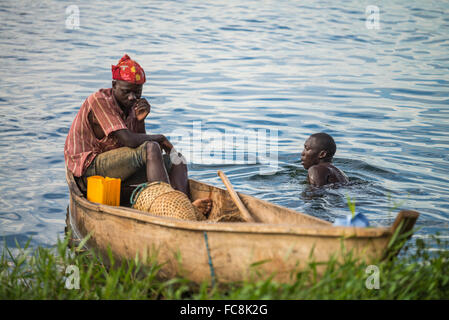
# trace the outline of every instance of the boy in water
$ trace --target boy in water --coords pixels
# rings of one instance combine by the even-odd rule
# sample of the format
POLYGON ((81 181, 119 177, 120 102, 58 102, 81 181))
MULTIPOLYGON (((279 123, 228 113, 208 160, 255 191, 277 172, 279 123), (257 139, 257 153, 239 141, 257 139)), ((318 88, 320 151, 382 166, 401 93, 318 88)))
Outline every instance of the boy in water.
POLYGON ((339 169, 332 164, 332 160, 336 150, 336 145, 333 138, 327 134, 322 132, 313 134, 307 139, 304 145, 304 149, 301 155, 301 160, 304 168, 308 170, 308 181, 311 185, 319 187, 327 184, 336 183, 348 183, 349 181, 346 175, 339 169))

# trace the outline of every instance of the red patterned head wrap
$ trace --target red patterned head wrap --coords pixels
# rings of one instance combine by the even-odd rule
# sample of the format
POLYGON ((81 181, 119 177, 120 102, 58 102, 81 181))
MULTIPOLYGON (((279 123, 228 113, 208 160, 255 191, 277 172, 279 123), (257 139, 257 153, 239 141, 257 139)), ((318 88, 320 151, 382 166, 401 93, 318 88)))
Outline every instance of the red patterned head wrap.
POLYGON ((126 53, 120 60, 116 66, 112 65, 111 67, 112 71, 112 79, 117 80, 121 80, 132 83, 137 84, 143 84, 146 80, 145 73, 143 69, 137 62, 132 60, 126 53))

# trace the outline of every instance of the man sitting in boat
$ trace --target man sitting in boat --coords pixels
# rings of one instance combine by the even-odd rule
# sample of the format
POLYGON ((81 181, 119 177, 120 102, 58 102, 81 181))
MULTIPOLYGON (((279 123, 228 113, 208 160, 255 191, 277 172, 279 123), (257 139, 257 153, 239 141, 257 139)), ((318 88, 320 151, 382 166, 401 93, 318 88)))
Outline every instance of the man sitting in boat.
POLYGON ((334 139, 329 135, 323 132, 313 134, 307 139, 304 145, 304 149, 301 155, 301 160, 304 167, 308 172, 307 181, 313 186, 319 187, 325 185, 335 183, 348 183, 349 181, 345 173, 332 164, 333 157, 336 151, 336 145, 334 139))
MULTIPOLYGON (((145 98, 141 98, 143 84, 147 81, 142 67, 125 54, 116 66, 112 66, 112 88, 106 89, 101 89, 87 98, 81 107, 73 122, 65 142, 64 151, 66 166, 73 174, 82 191, 86 193, 87 177, 95 175, 106 176, 113 178, 120 178, 123 186, 142 183, 146 177, 147 182, 161 181, 170 183, 173 188, 183 192, 191 199, 188 180, 187 167, 184 161, 170 161, 170 153, 175 157, 183 157, 174 150, 173 146, 163 134, 146 134, 144 120, 150 112, 151 106, 145 98), (162 155, 162 149, 166 154, 162 155)), ((210 199, 199 199, 192 203, 205 215, 210 211, 212 203, 210 199)))

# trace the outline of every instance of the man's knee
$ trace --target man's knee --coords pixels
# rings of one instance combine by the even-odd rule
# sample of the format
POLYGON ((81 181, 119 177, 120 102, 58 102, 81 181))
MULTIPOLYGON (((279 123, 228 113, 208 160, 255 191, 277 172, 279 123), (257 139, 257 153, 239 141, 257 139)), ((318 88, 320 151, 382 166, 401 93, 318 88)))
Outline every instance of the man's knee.
POLYGON ((155 158, 156 157, 160 158, 162 155, 161 147, 160 147, 159 143, 152 141, 148 141, 146 144, 146 149, 147 159, 155 158))

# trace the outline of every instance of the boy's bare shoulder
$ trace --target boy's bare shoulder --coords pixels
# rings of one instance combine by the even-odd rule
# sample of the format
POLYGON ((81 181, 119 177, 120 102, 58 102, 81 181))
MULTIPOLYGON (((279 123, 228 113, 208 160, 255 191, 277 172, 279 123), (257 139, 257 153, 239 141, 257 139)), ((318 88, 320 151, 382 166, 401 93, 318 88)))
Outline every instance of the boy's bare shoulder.
POLYGON ((318 174, 322 174, 329 173, 331 170, 328 166, 320 163, 320 164, 313 165, 313 166, 308 169, 309 174, 312 173, 318 174))
POLYGON ((316 186, 320 186, 324 185, 328 183, 328 178, 331 172, 331 171, 327 166, 320 164, 316 164, 318 165, 314 165, 308 169, 308 179, 310 184, 316 186))
POLYGON ((331 183, 337 183, 335 182, 345 183, 349 182, 347 176, 339 169, 330 163, 321 163, 308 168, 308 175, 309 183, 315 186, 322 186, 331 183))

